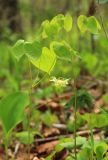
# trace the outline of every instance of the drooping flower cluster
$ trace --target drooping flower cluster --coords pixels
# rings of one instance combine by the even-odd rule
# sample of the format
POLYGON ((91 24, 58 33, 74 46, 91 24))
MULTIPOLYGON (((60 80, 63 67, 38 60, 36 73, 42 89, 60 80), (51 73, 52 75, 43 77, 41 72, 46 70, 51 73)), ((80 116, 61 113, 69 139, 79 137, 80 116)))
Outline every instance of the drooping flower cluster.
POLYGON ((59 87, 66 87, 68 85, 69 81, 69 79, 59 78, 57 79, 56 77, 52 77, 50 81, 53 82, 54 82, 54 86, 59 87))

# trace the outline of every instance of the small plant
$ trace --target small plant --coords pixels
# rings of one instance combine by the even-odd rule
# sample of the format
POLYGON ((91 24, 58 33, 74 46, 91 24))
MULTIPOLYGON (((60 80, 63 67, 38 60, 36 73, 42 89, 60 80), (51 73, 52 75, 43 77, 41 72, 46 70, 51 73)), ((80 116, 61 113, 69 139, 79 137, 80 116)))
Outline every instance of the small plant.
MULTIPOLYGON (((88 108, 89 109, 93 107, 93 98, 86 90, 82 89, 81 90, 77 90, 76 97, 77 101, 76 105, 78 110, 78 108, 83 108, 87 109, 88 108)), ((71 109, 69 108, 74 107, 75 101, 75 95, 73 95, 70 100, 65 106, 65 109, 71 109)))
POLYGON ((6 159, 8 160, 8 153, 7 149, 8 149, 9 142, 12 132, 12 131, 16 126, 19 122, 20 123, 23 119, 24 112, 25 106, 26 108, 29 103, 29 98, 27 93, 23 92, 15 92, 17 93, 13 93, 7 96, 0 101, 0 119, 2 123, 3 130, 4 142, 6 154, 6 159))

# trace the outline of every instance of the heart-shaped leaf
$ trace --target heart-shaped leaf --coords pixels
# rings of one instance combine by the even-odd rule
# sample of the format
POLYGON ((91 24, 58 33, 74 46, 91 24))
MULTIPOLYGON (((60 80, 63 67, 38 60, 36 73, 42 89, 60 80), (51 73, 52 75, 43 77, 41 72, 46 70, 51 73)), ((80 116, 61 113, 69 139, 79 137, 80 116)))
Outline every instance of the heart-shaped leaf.
POLYGON ((77 20, 78 26, 79 28, 82 33, 86 33, 84 32, 88 31, 93 34, 97 34, 101 28, 101 27, 98 21, 94 16, 89 17, 83 16, 85 15, 80 15, 78 18, 78 22, 77 20))
POLYGON ((31 59, 37 60, 40 56, 42 52, 42 45, 39 41, 36 41, 32 42, 25 42, 24 46, 25 50, 25 54, 29 57, 27 58, 33 58, 31 59))
POLYGON ((12 48, 12 52, 16 59, 19 60, 20 60, 21 57, 25 54, 24 47, 24 42, 25 44, 24 40, 18 40, 12 48))
POLYGON ((56 55, 53 53, 55 52, 53 52, 49 49, 47 47, 43 47, 41 56, 40 57, 37 61, 33 59, 30 60, 32 64, 38 68, 39 69, 43 71, 48 73, 49 75, 52 70, 55 64, 56 60, 56 55))
POLYGON ((50 47, 51 49, 58 57, 63 58, 66 60, 71 60, 73 54, 75 54, 75 52, 71 47, 71 46, 64 41, 62 42, 57 42, 55 41, 51 43, 50 47))

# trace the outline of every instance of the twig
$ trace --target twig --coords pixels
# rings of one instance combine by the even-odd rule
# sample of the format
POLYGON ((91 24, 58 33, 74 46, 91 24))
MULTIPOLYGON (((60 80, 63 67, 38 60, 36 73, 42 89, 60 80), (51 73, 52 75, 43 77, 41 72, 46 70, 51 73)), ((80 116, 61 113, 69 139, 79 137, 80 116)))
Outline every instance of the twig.
POLYGON ((18 142, 15 147, 14 153, 14 157, 16 157, 17 154, 20 146, 20 143, 18 142))
POLYGON ((74 145, 76 146, 74 146, 75 160, 77 160, 77 144, 76 140, 77 134, 77 128, 76 130, 77 126, 77 91, 76 82, 76 78, 74 81, 74 86, 75 98, 74 111, 74 122, 75 120, 74 125, 75 123, 74 128, 74 145))
POLYGON ((67 128, 68 127, 64 124, 56 124, 56 123, 52 125, 52 127, 63 130, 66 130, 67 128))
MULTIPOLYGON (((67 138, 65 137, 69 138, 68 137, 72 138, 70 137, 74 138, 74 135, 72 134, 69 134, 65 135, 60 135, 52 137, 44 138, 42 138, 36 139, 36 143, 45 143, 50 141, 59 140, 61 138, 67 138)), ((79 131, 77 132, 77 136, 88 136, 90 134, 90 130, 85 130, 83 131, 79 131)), ((95 134, 100 132, 100 129, 94 129, 93 132, 95 134)))

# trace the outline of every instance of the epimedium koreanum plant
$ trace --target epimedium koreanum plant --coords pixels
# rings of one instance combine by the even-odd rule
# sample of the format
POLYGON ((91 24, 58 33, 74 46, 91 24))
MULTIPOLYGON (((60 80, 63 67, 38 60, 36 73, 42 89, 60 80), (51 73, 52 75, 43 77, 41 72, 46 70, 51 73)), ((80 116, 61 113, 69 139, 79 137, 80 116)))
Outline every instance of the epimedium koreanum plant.
MULTIPOLYGON (((21 60, 19 59, 24 55, 27 57, 30 62, 31 63, 37 68, 42 71, 46 72, 47 74, 51 74, 50 73, 53 69, 58 58, 59 59, 66 60, 71 62, 73 56, 78 56, 78 58, 80 57, 78 54, 78 52, 74 50, 68 42, 67 43, 65 39, 62 40, 58 39, 58 35, 65 29, 67 33, 68 32, 71 31, 73 22, 72 18, 70 14, 68 14, 65 16, 61 14, 60 14, 56 16, 51 20, 52 21, 46 20, 41 25, 39 33, 37 37, 33 42, 29 42, 22 40, 18 40, 14 46, 12 48, 13 55, 15 56, 17 60, 21 60)), ((78 26, 82 34, 83 34, 88 31, 91 33, 96 34, 98 33, 101 28, 100 24, 94 16, 88 17, 82 15, 78 17, 78 26)))
MULTIPOLYGON (((60 14, 56 16, 51 20, 45 20, 42 24, 39 31, 37 38, 34 41, 30 42, 23 40, 18 40, 12 48, 12 52, 15 57, 19 62, 24 55, 28 60, 30 65, 31 64, 32 64, 37 68, 44 73, 43 79, 45 76, 46 75, 50 75, 50 74, 54 67, 56 63, 57 59, 69 61, 71 63, 73 58, 75 57, 78 58, 80 57, 77 51, 75 51, 69 43, 64 39, 60 39, 59 35, 65 30, 66 32, 70 32, 72 28, 73 20, 70 14, 69 13, 65 16, 61 14, 60 14)), ((89 32, 95 34, 97 34, 101 28, 98 21, 97 20, 94 16, 88 17, 82 15, 78 17, 78 26, 82 34, 86 33, 84 32, 89 32)), ((34 83, 32 80, 31 88, 37 85, 40 81, 39 79, 39 82, 34 81, 34 83)), ((65 80, 60 81, 60 78, 58 83, 62 82, 62 84, 67 84, 67 80, 63 79, 65 80)), ((56 78, 52 80, 57 82, 56 83, 58 82, 58 80, 56 78)))
POLYGON ((61 43, 54 41, 58 34, 63 28, 68 32, 71 30, 72 26, 72 18, 69 14, 65 15, 67 16, 59 15, 53 18, 50 22, 47 20, 43 22, 40 28, 40 32, 38 37, 35 41, 31 42, 27 42, 23 40, 18 40, 14 46, 13 45, 12 51, 14 55, 17 59, 18 61, 24 55, 26 55, 27 56, 29 61, 36 67, 42 71, 46 72, 46 73, 50 74, 56 62, 57 56, 67 58, 70 56, 71 56, 72 52, 71 47, 65 42, 61 42, 61 43), (49 48, 47 47, 46 46, 45 42, 43 42, 43 40, 47 41, 48 39, 49 43, 49 48), (57 50, 57 53, 55 53, 55 50, 57 50), (60 52, 62 49, 62 53, 60 52), (60 54, 62 55, 59 55, 60 54))
MULTIPOLYGON (((65 41, 62 43, 61 43, 54 41, 57 35, 63 28, 68 32, 71 30, 72 26, 72 18, 69 14, 65 15, 67 16, 59 15, 53 18, 50 22, 47 20, 43 22, 40 28, 40 32, 38 38, 32 42, 30 42, 22 40, 18 40, 14 46, 12 48, 12 52, 15 57, 18 61, 22 58, 21 57, 25 55, 28 59, 29 63, 29 67, 31 68, 30 63, 31 63, 37 68, 45 73, 45 75, 50 75, 50 73, 52 70, 56 62, 57 58, 57 56, 53 48, 55 47, 56 50, 58 50, 59 53, 62 48, 62 54, 64 51, 64 55, 66 58, 65 53, 66 51, 67 53, 68 54, 73 54, 70 52, 72 52, 71 48, 65 41), (47 45, 42 41, 45 40, 50 42, 49 47, 50 48, 46 47, 47 45), (56 47, 56 42, 57 44, 57 49, 56 47)), ((22 137, 28 141, 27 143, 29 144, 33 142, 33 135, 31 141, 31 130, 29 126, 28 129, 28 134, 26 131, 26 134, 24 132, 23 137, 21 133, 21 135, 22 137), (26 138, 25 138, 25 134, 26 136, 26 138), (28 139, 27 137, 28 135, 28 139)), ((35 85, 35 80, 34 83, 32 83, 30 87, 32 91, 32 87, 33 87, 40 82, 37 82, 35 85)), ((28 121, 30 122, 30 116, 32 111, 31 110, 33 109, 30 107, 28 108, 31 108, 29 111, 30 113, 28 117, 29 119, 28 121)), ((30 148, 29 146, 28 150, 29 158, 30 156, 30 148)), ((19 135, 16 135, 16 137, 19 136, 19 135)), ((31 90, 30 93, 28 94, 31 94, 31 90)), ((69 57, 71 55, 67 56, 69 57)), ((19 138, 23 139, 21 137, 19 138)), ((32 75, 31 76, 32 78, 32 75)), ((25 141, 24 142, 25 144, 25 141)))

